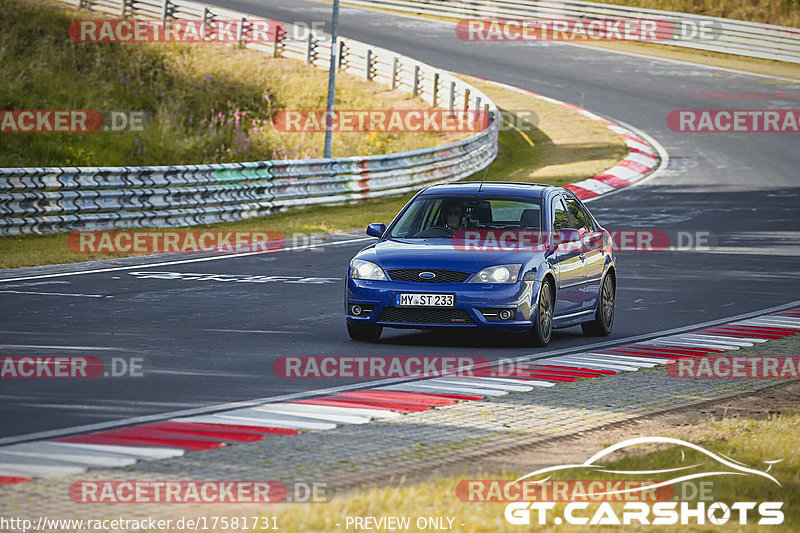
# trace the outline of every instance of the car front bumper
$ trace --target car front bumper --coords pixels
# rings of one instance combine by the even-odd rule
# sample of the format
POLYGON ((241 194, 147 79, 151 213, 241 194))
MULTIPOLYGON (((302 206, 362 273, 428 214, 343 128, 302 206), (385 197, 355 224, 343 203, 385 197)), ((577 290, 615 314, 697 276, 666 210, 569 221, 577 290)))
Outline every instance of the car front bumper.
POLYGON ((510 331, 527 331, 532 325, 531 309, 532 295, 536 293, 533 281, 522 281, 512 284, 490 284, 410 282, 358 280, 348 278, 346 287, 345 306, 347 321, 353 324, 365 324, 397 328, 423 329, 434 328, 483 328, 510 331), (454 307, 402 307, 397 305, 395 296, 401 293, 447 294, 455 295, 454 307), (511 311, 511 317, 503 321, 497 316, 500 310, 511 311), (351 312, 354 303, 362 307, 362 312, 358 317, 351 312))

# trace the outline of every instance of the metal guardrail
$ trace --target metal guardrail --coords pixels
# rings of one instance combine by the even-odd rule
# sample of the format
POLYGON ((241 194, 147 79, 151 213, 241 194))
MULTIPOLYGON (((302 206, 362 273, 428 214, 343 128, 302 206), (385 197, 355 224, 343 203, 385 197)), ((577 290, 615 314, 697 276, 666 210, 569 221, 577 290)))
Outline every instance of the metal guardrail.
MULTIPOLYGON (((441 146, 393 154, 324 159, 262 161, 225 164, 133 167, 0 168, 0 234, 46 233, 73 230, 93 230, 139 227, 175 227, 237 220, 266 215, 285 208, 318 204, 330 204, 413 191, 424 185, 460 180, 486 167, 497 155, 498 120, 492 120, 486 129, 466 139, 441 146)), ((478 89, 446 72, 394 52, 347 39, 339 41, 338 68, 416 95, 436 107, 465 110, 497 112, 495 104, 478 89)), ((254 20, 258 17, 194 2, 161 0, 74 0, 68 3, 115 16, 161 19, 254 20)), ((273 54, 302 60, 325 69, 330 61, 330 38, 326 34, 286 25, 286 36, 276 43, 241 42, 243 46, 273 54), (305 40, 295 37, 307 33, 305 40)))
POLYGON ((655 43, 737 55, 796 63, 800 63, 800 29, 796 28, 674 12, 570 0, 559 1, 487 0, 342 0, 343 3, 359 6, 384 8, 409 13, 432 15, 463 19, 633 19, 662 20, 671 22, 674 28, 699 28, 701 23, 706 25, 705 38, 702 33, 694 36, 684 35, 679 31, 656 33, 659 38, 655 43))

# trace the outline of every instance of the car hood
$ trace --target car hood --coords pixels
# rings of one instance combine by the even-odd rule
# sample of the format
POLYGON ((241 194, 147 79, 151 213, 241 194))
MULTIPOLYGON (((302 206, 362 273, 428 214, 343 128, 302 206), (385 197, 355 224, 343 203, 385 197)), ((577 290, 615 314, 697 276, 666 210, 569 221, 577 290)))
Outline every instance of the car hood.
POLYGON ((537 253, 530 251, 486 250, 476 251, 466 250, 457 246, 449 239, 415 239, 411 240, 391 239, 378 242, 359 253, 358 258, 375 262, 386 270, 399 269, 439 269, 475 272, 490 266, 502 264, 527 264, 537 253))

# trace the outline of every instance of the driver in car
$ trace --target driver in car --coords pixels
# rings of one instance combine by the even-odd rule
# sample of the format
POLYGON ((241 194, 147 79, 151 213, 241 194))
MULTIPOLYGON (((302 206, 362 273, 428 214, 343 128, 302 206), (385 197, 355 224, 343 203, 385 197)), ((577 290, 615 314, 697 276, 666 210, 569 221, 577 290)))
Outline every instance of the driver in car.
POLYGON ((444 227, 455 232, 462 227, 461 224, 464 212, 461 205, 457 203, 451 203, 444 206, 443 212, 445 213, 445 222, 444 227))

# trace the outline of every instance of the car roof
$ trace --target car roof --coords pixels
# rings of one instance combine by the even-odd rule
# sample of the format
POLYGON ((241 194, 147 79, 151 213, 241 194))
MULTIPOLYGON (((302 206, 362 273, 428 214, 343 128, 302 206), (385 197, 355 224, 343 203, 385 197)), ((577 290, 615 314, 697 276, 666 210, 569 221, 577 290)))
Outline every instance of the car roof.
POLYGON ((559 189, 559 187, 548 185, 532 183, 504 182, 493 182, 484 182, 481 188, 481 182, 459 182, 435 185, 429 187, 422 191, 422 195, 447 193, 464 194, 494 194, 503 195, 526 196, 539 198, 543 197, 548 190, 559 189))

